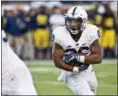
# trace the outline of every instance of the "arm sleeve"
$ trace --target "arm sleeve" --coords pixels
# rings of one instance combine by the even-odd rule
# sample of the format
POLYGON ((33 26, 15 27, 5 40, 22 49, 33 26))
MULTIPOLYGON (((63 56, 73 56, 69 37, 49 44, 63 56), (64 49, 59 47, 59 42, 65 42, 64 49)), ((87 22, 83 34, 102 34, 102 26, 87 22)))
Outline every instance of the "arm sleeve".
POLYGON ((53 42, 58 44, 61 45, 61 41, 60 37, 61 39, 60 34, 58 28, 57 28, 53 31, 52 36, 52 40, 53 42))
POLYGON ((94 35, 94 40, 96 40, 100 38, 100 34, 99 29, 97 30, 96 31, 94 35))
POLYGON ((92 33, 91 39, 92 39, 91 43, 95 42, 94 41, 99 39, 100 38, 100 34, 99 29, 98 27, 95 27, 92 33))

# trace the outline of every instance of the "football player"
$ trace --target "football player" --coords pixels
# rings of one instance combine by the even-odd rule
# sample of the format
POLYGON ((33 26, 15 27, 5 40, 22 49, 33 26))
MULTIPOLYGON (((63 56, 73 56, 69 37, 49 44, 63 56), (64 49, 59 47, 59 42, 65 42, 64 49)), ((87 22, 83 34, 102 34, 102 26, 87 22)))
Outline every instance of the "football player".
POLYGON ((18 58, 18 57, 12 50, 8 42, 8 40, 5 33, 4 32, 3 30, 2 32, 2 95, 12 95, 10 96, 15 95, 37 95, 35 88, 33 84, 32 78, 30 73, 28 69, 22 60, 18 58))
POLYGON ((96 94, 97 84, 97 80, 94 72, 91 65, 94 64, 100 64, 102 60, 103 56, 103 54, 101 46, 99 44, 98 40, 100 36, 99 34, 99 30, 97 26, 91 24, 87 24, 87 20, 88 20, 86 11, 81 7, 77 6, 70 8, 66 14, 65 15, 65 26, 56 28, 53 33, 52 38, 52 39, 54 43, 52 51, 52 57, 56 67, 62 69, 63 76, 61 76, 64 81, 73 92, 76 95, 94 95, 96 94))

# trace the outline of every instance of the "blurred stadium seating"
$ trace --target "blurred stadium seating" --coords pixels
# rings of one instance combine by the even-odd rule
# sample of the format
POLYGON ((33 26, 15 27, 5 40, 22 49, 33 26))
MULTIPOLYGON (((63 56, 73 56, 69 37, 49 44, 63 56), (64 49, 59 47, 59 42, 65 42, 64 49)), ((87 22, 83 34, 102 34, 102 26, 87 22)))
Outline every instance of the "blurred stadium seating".
POLYGON ((100 43, 103 48, 104 48, 104 52, 105 58, 114 58, 117 56, 116 47, 117 34, 116 27, 118 26, 116 18, 117 18, 117 6, 116 2, 111 2, 93 1, 88 2, 76 1, 72 2, 72 1, 51 2, 33 2, 29 1, 23 2, 25 1, 20 2, 6 1, 2 1, 2 22, 3 20, 2 26, 3 24, 2 29, 4 29, 8 35, 9 40, 11 45, 16 53, 23 59, 27 60, 28 59, 51 59, 51 50, 52 46, 51 39, 51 34, 54 28, 59 26, 63 26, 64 24, 64 14, 67 10, 68 8, 72 6, 79 5, 83 7, 87 10, 89 18, 89 23, 91 23, 97 25, 100 29, 101 34, 100 43))
POLYGON ((23 2, 25 1, 20 2, 6 1, 2 1, 2 21, 3 19, 2 28, 8 33, 8 37, 11 45, 16 53, 23 59, 51 59, 51 50, 52 46, 51 41, 51 34, 54 28, 59 26, 63 26, 64 24, 64 14, 67 10, 68 8, 72 6, 79 5, 83 7, 87 10, 89 18, 89 23, 91 23, 97 25, 100 29, 101 34, 100 43, 103 48, 104 48, 104 52, 105 58, 114 58, 117 56, 116 47, 117 33, 116 28, 118 24, 116 19, 117 17, 117 6, 116 2, 112 2, 92 1, 85 2, 79 1, 73 1, 75 2, 70 1, 52 2, 33 2, 29 1, 23 2))
POLYGON ((49 2, 45 2, 17 1, 2 1, 2 29, 4 29, 7 34, 10 44, 11 45, 13 49, 20 58, 24 60, 27 60, 28 66, 33 75, 34 82, 37 90, 38 94, 43 95, 73 95, 73 93, 61 82, 57 82, 56 80, 58 73, 59 75, 60 70, 56 68, 51 60, 51 51, 52 47, 51 36, 52 32, 56 27, 65 25, 64 24, 64 14, 67 10, 69 8, 72 6, 78 5, 83 7, 87 10, 89 18, 89 23, 91 23, 97 25, 100 29, 100 31, 101 37, 99 41, 101 45, 104 49, 104 58, 109 58, 105 61, 104 59, 102 65, 95 65, 94 68, 97 74, 97 76, 99 84, 97 94, 100 95, 116 95, 117 93, 117 66, 116 61, 117 53, 117 41, 118 29, 117 2, 105 1, 107 2, 99 1, 71 1, 49 2), (34 61, 37 60, 39 61, 34 61))

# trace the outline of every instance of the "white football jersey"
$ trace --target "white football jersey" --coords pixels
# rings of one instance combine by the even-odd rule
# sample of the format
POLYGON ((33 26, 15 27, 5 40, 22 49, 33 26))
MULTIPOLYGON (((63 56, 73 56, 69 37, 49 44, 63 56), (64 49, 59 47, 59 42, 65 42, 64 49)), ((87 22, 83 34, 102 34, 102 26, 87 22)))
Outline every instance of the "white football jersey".
MULTIPOLYGON (((99 36, 100 38, 98 31, 99 33, 98 29, 99 30, 96 26, 91 24, 87 24, 85 29, 83 31, 80 38, 77 42, 74 40, 73 39, 68 31, 65 26, 63 27, 59 27, 55 29, 52 36, 52 40, 56 43, 60 45, 64 50, 65 51, 69 50, 68 51, 68 52, 71 51, 75 51, 79 53, 83 53, 90 54, 90 47, 95 40, 99 39, 99 36)), ((77 73, 64 70, 62 70, 60 76, 59 74, 58 80, 63 80, 73 92, 76 95, 83 94, 81 95, 89 94, 91 95, 95 93, 97 86, 97 82, 96 77, 93 70, 92 65, 88 64, 83 65, 86 66, 86 69, 81 72, 77 72, 77 73), (86 92, 85 94, 85 90, 86 88, 86 92), (91 91, 92 89, 92 93, 91 91)))
POLYGON ((17 55, 12 51, 12 49, 9 44, 5 33, 2 29, 2 76, 4 76, 4 77, 8 75, 13 69, 14 71, 14 68, 16 68, 20 66, 24 66, 24 65, 23 61, 19 59, 17 55))
POLYGON ((69 49, 72 49, 77 51, 75 52, 86 53, 88 54, 90 51, 90 49, 89 51, 90 47, 95 40, 99 39, 99 36, 100 38, 98 31, 99 33, 98 29, 99 30, 97 26, 91 24, 87 24, 85 29, 83 31, 80 38, 77 42, 74 40, 73 39, 68 31, 65 26, 63 27, 59 27, 57 28, 53 31, 52 40, 53 41, 61 46, 65 51, 69 49))

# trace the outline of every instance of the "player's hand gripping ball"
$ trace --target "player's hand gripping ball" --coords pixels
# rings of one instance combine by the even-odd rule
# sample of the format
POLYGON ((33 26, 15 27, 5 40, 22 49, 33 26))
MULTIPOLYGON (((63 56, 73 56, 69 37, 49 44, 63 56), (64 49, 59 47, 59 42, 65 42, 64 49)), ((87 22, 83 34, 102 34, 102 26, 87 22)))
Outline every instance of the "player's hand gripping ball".
POLYGON ((78 66, 77 62, 78 64, 77 59, 78 54, 77 56, 77 54, 72 52, 68 52, 67 54, 66 52, 63 58, 63 61, 67 64, 74 66, 76 63, 78 66))
POLYGON ((79 66, 83 64, 83 63, 78 62, 78 59, 79 55, 87 55, 82 53, 77 53, 73 52, 69 51, 71 52, 65 52, 65 55, 63 56, 63 60, 66 64, 74 66, 79 66))

